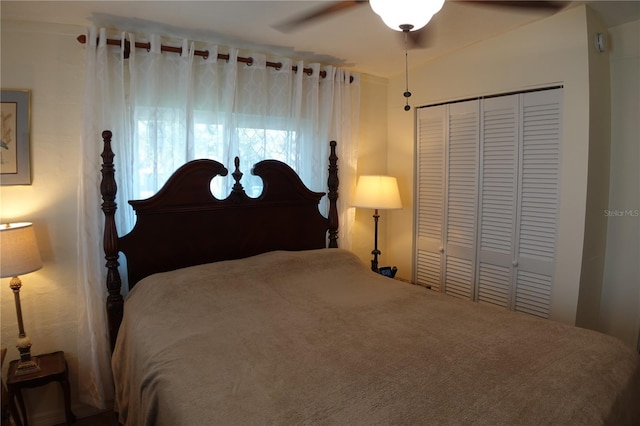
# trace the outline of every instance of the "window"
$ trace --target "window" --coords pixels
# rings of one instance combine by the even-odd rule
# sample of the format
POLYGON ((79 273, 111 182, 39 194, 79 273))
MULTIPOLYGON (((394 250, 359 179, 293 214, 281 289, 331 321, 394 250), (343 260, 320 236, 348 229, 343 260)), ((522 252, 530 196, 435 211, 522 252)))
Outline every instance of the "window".
MULTIPOLYGON (((232 174, 233 163, 226 160, 225 129, 223 125, 199 120, 194 123, 190 143, 184 143, 186 128, 177 124, 174 120, 160 120, 152 118, 140 118, 136 124, 136 158, 132 161, 138 180, 134 184, 134 199, 146 199, 155 194, 174 171, 190 158, 206 158, 222 162, 232 174)), ((244 173, 242 183, 248 196, 259 197, 262 191, 262 180, 250 174, 251 166, 264 159, 275 159, 286 163, 298 172, 297 167, 296 154, 299 150, 295 131, 279 128, 237 127, 228 137, 237 142, 238 155, 241 160, 240 170, 244 173)), ((212 192, 218 199, 226 198, 233 183, 232 178, 226 177, 212 180, 212 192)))

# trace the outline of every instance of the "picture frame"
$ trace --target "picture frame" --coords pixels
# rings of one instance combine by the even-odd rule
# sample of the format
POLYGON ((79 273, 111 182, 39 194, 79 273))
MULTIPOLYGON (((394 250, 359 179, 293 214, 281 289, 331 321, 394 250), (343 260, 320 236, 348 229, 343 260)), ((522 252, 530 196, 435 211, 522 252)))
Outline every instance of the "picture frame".
POLYGON ((2 89, 0 96, 0 109, 1 113, 0 132, 0 185, 31 185, 30 152, 30 90, 18 89, 2 89))

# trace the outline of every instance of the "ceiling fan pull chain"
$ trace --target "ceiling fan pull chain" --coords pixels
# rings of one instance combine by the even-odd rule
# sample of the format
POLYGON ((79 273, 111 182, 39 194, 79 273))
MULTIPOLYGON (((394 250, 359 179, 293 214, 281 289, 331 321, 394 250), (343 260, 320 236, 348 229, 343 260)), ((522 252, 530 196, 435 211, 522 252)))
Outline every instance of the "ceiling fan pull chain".
POLYGON ((408 98, 412 95, 408 88, 408 37, 409 29, 403 29, 404 35, 405 41, 404 39, 405 49, 405 75, 406 89, 403 95, 405 96, 406 102, 404 109, 405 111, 409 111, 411 108, 408 102, 408 98))

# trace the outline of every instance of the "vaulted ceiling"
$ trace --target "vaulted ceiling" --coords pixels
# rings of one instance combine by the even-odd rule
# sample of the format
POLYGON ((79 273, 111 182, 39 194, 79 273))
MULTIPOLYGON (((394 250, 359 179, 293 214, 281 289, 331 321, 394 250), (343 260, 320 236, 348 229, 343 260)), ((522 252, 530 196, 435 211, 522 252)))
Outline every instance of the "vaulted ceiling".
MULTIPOLYGON (((276 27, 280 24, 326 5, 326 1, 38 1, 4 1, 0 3, 1 18, 71 24, 85 26, 93 24, 133 31, 155 31, 168 35, 262 51, 342 66, 361 72, 386 77, 401 73, 404 69, 404 43, 402 34, 387 28, 366 3, 335 14, 325 19, 315 20, 290 32, 283 32, 276 27)), ((430 24, 430 45, 409 49, 409 62, 411 66, 546 17, 555 12, 542 9, 489 7, 449 0, 430 24)), ((640 18, 640 1, 599 1, 587 3, 598 13, 605 24, 610 27, 640 18)), ((582 2, 566 2, 565 8, 574 7, 582 2)))

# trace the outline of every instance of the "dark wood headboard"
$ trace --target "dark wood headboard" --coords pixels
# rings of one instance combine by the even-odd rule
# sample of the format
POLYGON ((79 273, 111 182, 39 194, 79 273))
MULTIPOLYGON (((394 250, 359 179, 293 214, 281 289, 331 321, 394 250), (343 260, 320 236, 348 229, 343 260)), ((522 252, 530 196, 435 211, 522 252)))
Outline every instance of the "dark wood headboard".
POLYGON ((210 190, 212 178, 229 174, 227 168, 217 161, 205 159, 191 161, 176 170, 157 194, 146 200, 129 201, 137 216, 135 227, 126 235, 119 238, 114 220, 116 209, 115 197, 117 189, 111 144, 112 133, 106 130, 102 134, 104 144, 101 187, 102 209, 105 215, 104 244, 107 272, 107 308, 111 345, 113 349, 122 317, 124 300, 121 291, 121 278, 118 271, 119 251, 126 255, 129 289, 145 277, 153 274, 200 264, 247 257, 274 250, 306 250, 337 246, 338 220, 337 206, 338 192, 338 173, 335 141, 330 142, 328 189, 329 213, 327 219, 318 211, 318 204, 325 194, 311 191, 305 186, 294 170, 284 163, 274 160, 266 160, 255 164, 251 173, 263 179, 263 193, 257 198, 248 197, 241 183, 240 160, 236 157, 232 175, 235 181, 230 195, 224 201, 214 197, 210 190))

